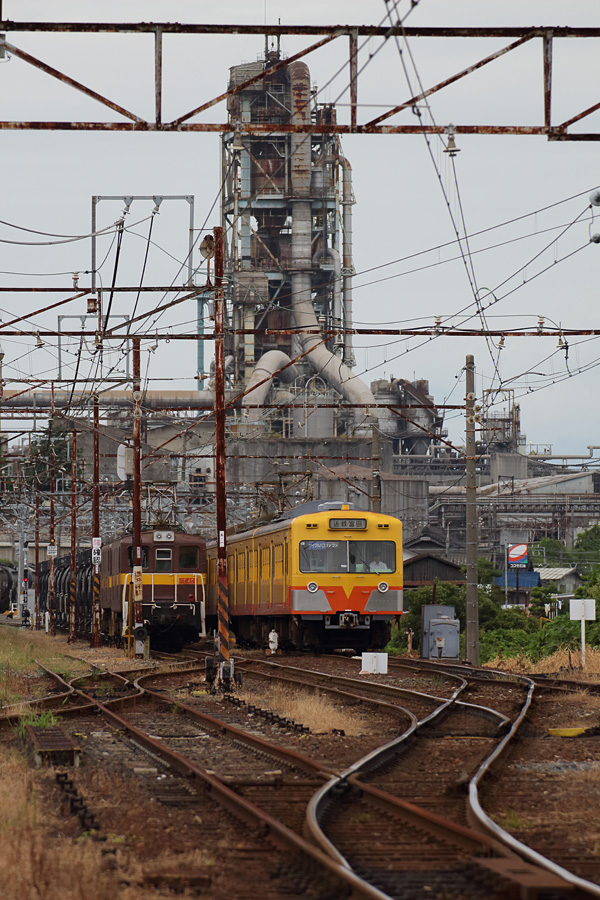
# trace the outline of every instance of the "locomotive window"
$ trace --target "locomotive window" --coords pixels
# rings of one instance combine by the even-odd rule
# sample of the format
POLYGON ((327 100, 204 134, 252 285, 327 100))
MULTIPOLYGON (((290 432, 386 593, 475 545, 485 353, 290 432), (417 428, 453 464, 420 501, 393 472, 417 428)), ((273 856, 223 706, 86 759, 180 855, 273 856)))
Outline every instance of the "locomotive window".
POLYGON ((395 558, 395 543, 391 541, 349 541, 350 572, 379 573, 392 573, 396 571, 395 558))
POLYGON ((347 550, 347 542, 341 541, 316 540, 301 541, 299 546, 300 552, 300 571, 308 573, 347 573, 348 569, 347 550))
POLYGON ((155 555, 155 571, 158 573, 170 573, 172 570, 172 552, 171 548, 156 548, 155 555))
MULTIPOLYGON (((143 545, 142 550, 142 564, 143 568, 148 569, 148 547, 143 545)), ((128 546, 128 556, 129 566, 133 568, 133 550, 132 546, 128 546)))
POLYGON ((181 546, 179 549, 179 569, 188 569, 197 570, 199 566, 199 548, 194 546, 181 546))

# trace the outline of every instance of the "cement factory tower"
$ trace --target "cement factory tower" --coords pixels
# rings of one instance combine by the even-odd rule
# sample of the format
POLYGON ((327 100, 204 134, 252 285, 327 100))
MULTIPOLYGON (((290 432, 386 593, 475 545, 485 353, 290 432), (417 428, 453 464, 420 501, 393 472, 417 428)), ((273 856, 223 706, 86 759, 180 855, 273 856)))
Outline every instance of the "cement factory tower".
POLYGON ((307 65, 298 60, 271 72, 266 71, 280 60, 279 50, 266 50, 265 59, 231 68, 229 91, 266 72, 229 97, 228 108, 232 131, 224 135, 222 146, 222 223, 226 237, 225 270, 229 290, 228 305, 234 329, 298 330, 296 334, 234 335, 226 349, 228 374, 232 386, 245 389, 265 381, 245 397, 246 405, 279 404, 279 410, 248 410, 248 424, 263 421, 271 433, 300 437, 327 437, 363 429, 371 422, 373 393, 352 371, 353 359, 352 340, 342 331, 352 327, 352 214, 353 198, 351 165, 342 155, 337 136, 278 132, 278 124, 306 125, 336 122, 334 106, 317 104, 307 65), (247 121, 267 126, 264 135, 243 135, 236 126, 247 121), (303 409, 286 410, 291 402, 303 409), (300 355, 302 359, 284 367, 300 355), (339 409, 330 407, 340 401, 339 409))

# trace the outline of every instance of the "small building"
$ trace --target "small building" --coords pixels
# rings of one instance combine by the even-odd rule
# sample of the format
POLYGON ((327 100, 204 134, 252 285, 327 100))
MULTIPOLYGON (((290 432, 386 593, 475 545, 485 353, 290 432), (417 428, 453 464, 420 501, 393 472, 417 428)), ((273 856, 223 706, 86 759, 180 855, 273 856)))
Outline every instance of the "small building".
POLYGON ((404 585, 406 589, 419 587, 425 585, 433 585, 436 580, 463 583, 465 582, 465 575, 461 566, 434 553, 411 553, 405 550, 403 563, 404 577, 404 585))
POLYGON ((576 588, 583 584, 583 580, 576 570, 576 567, 539 567, 538 569, 543 587, 551 583, 556 584, 558 593, 573 594, 576 588))
POLYGON ((542 586, 541 578, 539 571, 531 571, 524 569, 509 569, 507 574, 505 573, 495 578, 495 584, 507 591, 509 605, 519 605, 527 607, 530 602, 530 595, 533 588, 542 586))

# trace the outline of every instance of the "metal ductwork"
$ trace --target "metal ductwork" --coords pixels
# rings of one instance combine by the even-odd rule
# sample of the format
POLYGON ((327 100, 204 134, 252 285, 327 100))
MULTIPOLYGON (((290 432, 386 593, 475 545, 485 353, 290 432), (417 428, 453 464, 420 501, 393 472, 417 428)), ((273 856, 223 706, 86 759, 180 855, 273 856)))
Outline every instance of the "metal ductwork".
MULTIPOLYGON (((293 202, 291 259, 292 265, 292 306, 295 322, 299 329, 316 331, 319 327, 312 303, 312 212, 310 199, 311 167, 311 134, 293 133, 292 140, 291 181, 293 202)), ((375 402, 370 389, 337 357, 324 345, 316 334, 300 334, 299 338, 303 352, 309 351, 307 358, 313 368, 350 403, 366 407, 356 410, 356 417, 361 419, 372 412, 367 408, 375 402)), ((310 73, 305 63, 298 61, 288 66, 292 95, 292 124, 305 126, 311 123, 310 104, 310 73)))
POLYGON ((298 372, 295 366, 288 365, 291 361, 290 357, 282 351, 273 350, 267 352, 261 357, 245 387, 245 395, 242 399, 242 407, 261 405, 265 403, 272 386, 274 376, 276 372, 278 378, 286 383, 292 383, 298 376, 298 372), (286 365, 288 366, 282 371, 277 371, 286 365))

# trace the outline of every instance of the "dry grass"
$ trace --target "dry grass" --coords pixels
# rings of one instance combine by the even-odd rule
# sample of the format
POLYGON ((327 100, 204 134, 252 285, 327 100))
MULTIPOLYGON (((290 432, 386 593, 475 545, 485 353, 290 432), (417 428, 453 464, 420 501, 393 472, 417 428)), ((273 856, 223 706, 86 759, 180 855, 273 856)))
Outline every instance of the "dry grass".
POLYGON ((102 870, 101 846, 89 840, 77 843, 63 837, 48 833, 41 823, 38 799, 33 774, 15 754, 3 750, 0 760, 3 775, 0 784, 0 830, 3 862, 0 868, 0 896, 5 900, 24 900, 28 898, 42 898, 46 900, 112 900, 119 892, 112 873, 102 870))
POLYGON ((267 708, 294 721, 308 726, 313 733, 330 733, 335 729, 342 729, 346 735, 354 736, 368 733, 367 721, 359 713, 338 707, 326 696, 300 691, 291 692, 281 687, 275 686, 266 694, 244 690, 240 696, 249 703, 263 708, 267 708))
MULTIPOLYGON (((215 864, 206 854, 196 850, 174 856, 167 845, 163 853, 159 847, 145 848, 153 856, 150 864, 139 859, 126 847, 127 843, 135 844, 137 839, 120 835, 109 835, 106 843, 96 841, 86 833, 75 838, 66 835, 62 819, 45 808, 38 793, 37 779, 45 776, 28 768, 25 762, 15 751, 0 748, 0 839, 2 847, 2 863, 0 867, 0 897, 4 900, 151 900, 160 900, 174 896, 167 886, 163 889, 144 883, 154 869, 205 870, 215 864), (116 847, 116 854, 104 857, 102 849, 111 846, 116 847)), ((185 890, 177 894, 179 900, 188 900, 197 895, 185 890)), ((144 821, 139 821, 139 840, 143 846, 144 821)), ((111 796, 112 785, 106 796, 111 796)))
POLYGON ((565 691, 561 696, 561 708, 579 706, 585 709, 586 714, 600 710, 600 694, 595 693, 591 693, 587 690, 578 688, 571 693, 565 691))
POLYGON ((600 677, 600 651, 586 645, 586 662, 585 669, 581 671, 581 651, 575 651, 559 650, 537 662, 533 662, 529 657, 521 656, 506 659, 498 657, 486 663, 484 667, 497 669, 518 674, 550 674, 559 673, 566 678, 574 680, 595 680, 600 677))

